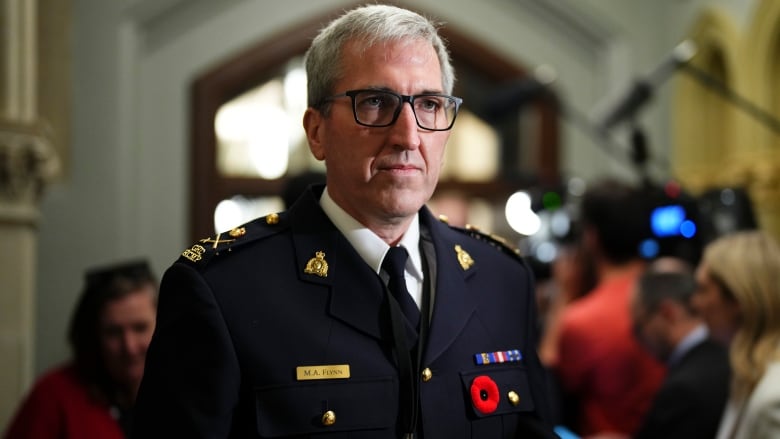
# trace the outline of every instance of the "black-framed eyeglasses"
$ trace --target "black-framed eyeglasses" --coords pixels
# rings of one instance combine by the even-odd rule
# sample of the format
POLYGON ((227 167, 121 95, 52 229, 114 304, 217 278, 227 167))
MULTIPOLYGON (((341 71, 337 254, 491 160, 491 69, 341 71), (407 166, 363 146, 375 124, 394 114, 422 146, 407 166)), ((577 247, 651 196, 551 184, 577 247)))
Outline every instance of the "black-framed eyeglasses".
POLYGON ((371 127, 386 127, 394 124, 397 120, 404 103, 408 102, 411 106, 418 126, 423 129, 434 131, 446 131, 451 129, 456 118, 462 99, 457 97, 435 93, 412 95, 401 95, 390 91, 382 90, 360 89, 362 90, 351 90, 324 99, 323 103, 342 97, 351 97, 353 113, 356 122, 361 125, 371 127))

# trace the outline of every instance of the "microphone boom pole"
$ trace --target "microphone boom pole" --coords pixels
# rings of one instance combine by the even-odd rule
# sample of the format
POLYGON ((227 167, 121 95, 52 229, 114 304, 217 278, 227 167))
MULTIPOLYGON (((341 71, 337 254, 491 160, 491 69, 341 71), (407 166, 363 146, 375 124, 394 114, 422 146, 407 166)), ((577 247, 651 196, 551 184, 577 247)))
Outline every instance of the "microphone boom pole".
POLYGON ((744 111, 780 136, 780 121, 770 113, 765 111, 747 99, 739 95, 725 85, 725 84, 703 70, 690 64, 685 64, 682 70, 691 76, 699 83, 716 92, 725 99, 744 111))

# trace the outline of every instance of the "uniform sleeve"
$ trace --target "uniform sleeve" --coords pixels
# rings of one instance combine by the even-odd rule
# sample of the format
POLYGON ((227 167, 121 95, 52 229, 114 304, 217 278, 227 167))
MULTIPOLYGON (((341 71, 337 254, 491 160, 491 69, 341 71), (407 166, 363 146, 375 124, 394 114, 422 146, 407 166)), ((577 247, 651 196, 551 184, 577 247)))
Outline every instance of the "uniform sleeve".
POLYGON ((144 377, 139 391, 131 438, 169 438, 173 437, 202 438, 227 438, 230 432, 234 408, 238 400, 240 377, 238 362, 225 321, 209 286, 201 275, 187 264, 175 263, 165 274, 161 283, 156 328, 147 355, 144 377))
POLYGON ((538 314, 535 292, 534 280, 530 273, 530 268, 524 264, 526 271, 525 282, 522 287, 525 292, 525 302, 524 307, 527 311, 525 316, 526 338, 523 345, 528 346, 524 360, 530 371, 534 375, 532 379, 532 386, 535 398, 539 403, 537 409, 537 413, 548 426, 552 427, 553 422, 551 400, 552 394, 549 385, 548 370, 541 365, 536 347, 538 338, 538 314))

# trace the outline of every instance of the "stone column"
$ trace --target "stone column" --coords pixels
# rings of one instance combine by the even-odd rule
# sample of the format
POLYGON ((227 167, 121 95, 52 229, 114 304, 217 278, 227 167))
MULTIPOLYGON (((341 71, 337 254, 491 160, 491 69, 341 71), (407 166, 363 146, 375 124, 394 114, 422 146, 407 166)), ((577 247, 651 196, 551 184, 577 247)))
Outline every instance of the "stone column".
POLYGON ((32 380, 33 364, 35 275, 36 263, 36 226, 38 218, 37 200, 44 183, 52 171, 51 166, 55 163, 49 143, 41 136, 21 126, 14 127, 0 125, 0 241, 7 250, 0 252, 0 371, 0 425, 3 425, 32 380))
POLYGON ((3 249, 0 253, 0 432, 7 423, 33 379, 34 323, 37 224, 39 213, 38 203, 46 183, 58 173, 59 161, 47 129, 48 124, 38 111, 39 61, 37 0, 0 0, 0 27, 5 35, 0 41, 0 241, 3 249))

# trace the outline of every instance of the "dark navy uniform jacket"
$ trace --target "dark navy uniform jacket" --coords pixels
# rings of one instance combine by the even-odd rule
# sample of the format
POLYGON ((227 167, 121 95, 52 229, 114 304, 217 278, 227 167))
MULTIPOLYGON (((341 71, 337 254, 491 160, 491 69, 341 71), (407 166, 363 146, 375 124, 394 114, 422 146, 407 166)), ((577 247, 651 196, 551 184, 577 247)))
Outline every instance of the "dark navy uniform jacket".
MULTIPOLYGON (((161 285, 156 329, 147 356, 145 375, 137 398, 133 438, 399 438, 399 370, 396 364, 384 288, 378 275, 366 264, 318 206, 320 188, 308 190, 288 212, 265 217, 192 246, 165 272, 161 285)), ((434 219, 425 207, 420 211, 421 233, 435 251, 430 260, 434 300, 427 343, 420 366, 419 383, 420 412, 419 433, 424 439, 555 437, 549 424, 543 372, 535 352, 535 304, 532 275, 521 259, 487 239, 478 239, 434 219)))

